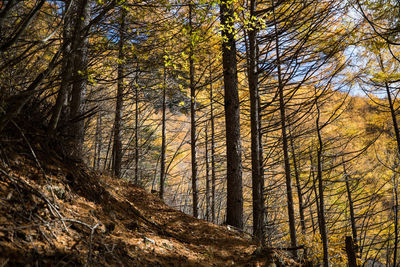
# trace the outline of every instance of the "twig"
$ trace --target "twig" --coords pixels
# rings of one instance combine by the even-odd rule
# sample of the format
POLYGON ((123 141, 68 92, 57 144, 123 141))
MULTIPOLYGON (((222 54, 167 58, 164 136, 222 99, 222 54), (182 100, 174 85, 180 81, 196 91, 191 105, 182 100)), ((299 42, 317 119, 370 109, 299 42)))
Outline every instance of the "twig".
POLYGON ((89 249, 88 254, 87 261, 85 265, 86 267, 90 262, 91 264, 92 252, 92 247, 93 235, 97 227, 101 225, 98 223, 92 227, 89 241, 89 249))
POLYGON ((36 215, 37 218, 41 221, 42 221, 44 226, 46 226, 46 227, 53 237, 53 238, 57 240, 57 237, 56 236, 50 227, 50 223, 48 222, 38 215, 36 215))
POLYGON ((56 208, 57 206, 56 200, 52 185, 51 184, 49 180, 36 155, 30 143, 26 137, 24 133, 20 127, 19 127, 15 121, 11 119, 11 123, 19 130, 24 140, 28 146, 35 160, 45 179, 50 188, 50 191, 52 195, 53 200, 53 204, 56 208))
POLYGON ((47 198, 43 193, 33 187, 22 179, 16 179, 9 174, 7 172, 0 168, 0 172, 4 174, 8 179, 16 185, 22 187, 19 183, 21 183, 26 187, 34 194, 44 200, 48 207, 50 212, 51 212, 54 217, 58 217, 62 222, 65 230, 69 233, 69 232, 63 220, 62 221, 63 217, 57 209, 47 198))
POLYGON ((93 236, 97 228, 102 225, 101 223, 97 223, 93 226, 90 225, 84 222, 71 218, 63 218, 62 220, 66 222, 68 222, 80 224, 90 229, 91 231, 89 241, 89 249, 87 259, 87 261, 85 265, 86 266, 91 262, 92 254, 92 248, 93 236))
MULTIPOLYGON (((40 227, 39 225, 38 227, 39 231, 49 244, 53 247, 55 247, 54 242, 51 241, 40 227)), ((48 228, 48 225, 44 225, 47 226, 48 228)))

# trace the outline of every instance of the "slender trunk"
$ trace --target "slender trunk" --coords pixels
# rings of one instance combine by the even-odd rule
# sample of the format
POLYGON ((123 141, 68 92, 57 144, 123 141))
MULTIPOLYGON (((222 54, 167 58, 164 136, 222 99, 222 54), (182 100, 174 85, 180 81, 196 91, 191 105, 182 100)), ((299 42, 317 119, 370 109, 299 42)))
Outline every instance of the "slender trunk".
POLYGON ((83 29, 89 25, 90 15, 90 8, 88 0, 80 0, 75 3, 77 3, 75 11, 77 12, 74 23, 75 23, 72 44, 72 49, 73 71, 72 78, 73 84, 72 89, 70 106, 71 114, 71 129, 70 133, 72 140, 71 154, 79 158, 82 158, 82 153, 84 137, 84 119, 80 117, 83 115, 85 107, 85 102, 87 83, 88 48, 88 39, 87 32, 83 29))
MULTIPOLYGON (((61 70, 61 85, 59 90, 54 108, 49 124, 49 134, 53 135, 55 132, 59 122, 63 108, 65 108, 68 95, 71 89, 72 65, 70 54, 71 52, 71 15, 65 14, 63 29, 63 42, 67 44, 63 53, 62 63, 61 70)), ((65 6, 69 6, 71 0, 65 0, 65 6)))
MULTIPOLYGON (((266 239, 266 228, 268 215, 267 210, 268 212, 268 208, 266 205, 266 196, 264 195, 265 191, 265 187, 264 166, 263 141, 263 136, 261 131, 262 127, 262 115, 261 117, 262 111, 260 97, 258 94, 258 123, 259 135, 258 133, 259 141, 259 153, 260 167, 261 179, 259 179, 259 187, 261 191, 261 195, 262 215, 263 216, 262 223, 263 223, 262 230, 263 236, 261 245, 265 247, 266 239)), ((258 54, 257 57, 258 59, 258 54)))
MULTIPOLYGON (((252 173, 252 188, 253 210, 253 235, 259 244, 264 243, 265 236, 264 225, 264 211, 263 186, 262 162, 260 150, 261 145, 260 143, 259 104, 258 77, 257 64, 257 44, 256 37, 257 39, 256 21, 252 19, 250 25, 254 25, 248 30, 248 77, 250 101, 251 134, 251 151, 252 173)), ((255 20, 256 0, 250 0, 250 18, 255 20)))
MULTIPOLYGON (((309 198, 309 202, 312 196, 312 193, 314 193, 315 200, 317 211, 317 216, 318 228, 319 230, 319 210, 318 195, 316 187, 316 183, 314 169, 313 157, 312 152, 313 154, 312 149, 315 146, 312 144, 309 152, 310 154, 310 178, 312 178, 312 192, 310 192, 309 198)), ((314 220, 314 215, 312 209, 312 203, 310 203, 310 216, 312 221, 313 231, 314 236, 316 232, 316 228, 314 220)))
MULTIPOLYGON (((110 134, 109 139, 108 137, 108 142, 107 146, 106 155, 105 157, 103 170, 110 170, 110 165, 108 161, 110 152, 110 150, 113 138, 113 133, 114 131, 112 127, 110 134)), ((111 160, 110 161, 111 163, 111 160)))
MULTIPOLYGON (((393 124, 393 129, 395 134, 397 146, 397 156, 400 157, 400 131, 398 125, 396 114, 396 108, 394 107, 394 103, 388 82, 385 80, 385 85, 386 93, 393 124)), ((397 262, 398 238, 399 240, 398 229, 398 198, 396 178, 394 173, 393 180, 393 196, 395 204, 394 207, 394 228, 395 234, 394 247, 393 262, 393 266, 396 266, 397 262)), ((380 66, 383 72, 385 72, 383 61, 380 54, 378 59, 380 66)))
MULTIPOLYGON (((393 262, 393 266, 396 266, 397 262, 397 252, 399 235, 398 234, 398 200, 397 187, 395 182, 395 178, 393 178, 394 182, 393 187, 393 191, 395 203, 394 210, 394 222, 395 234, 394 247, 393 262)), ((387 95, 387 99, 389 103, 389 106, 393 124, 393 128, 395 133, 398 150, 397 152, 399 156, 400 154, 400 134, 398 126, 398 124, 396 116, 396 111, 394 107, 390 90, 389 86, 387 82, 385 82, 386 91, 387 95)))
POLYGON ((137 69, 135 87, 135 184, 137 185, 140 179, 139 178, 139 137, 138 139, 139 133, 139 106, 139 93, 138 78, 138 74, 139 64, 138 62, 137 69))
POLYGON ((162 135, 161 154, 160 175, 160 182, 159 195, 160 199, 164 199, 164 186, 166 174, 165 168, 166 154, 166 70, 164 65, 163 75, 162 104, 162 135))
POLYGON ((393 194, 394 208, 393 206, 394 212, 394 232, 395 236, 394 245, 393 264, 393 266, 397 266, 397 256, 398 238, 399 240, 398 231, 398 185, 398 180, 396 179, 397 173, 396 175, 395 171, 392 177, 393 181, 393 194))
POLYGON ((393 124, 393 129, 395 133, 396 140, 398 152, 398 155, 400 155, 400 131, 398 127, 398 124, 396 116, 396 110, 393 104, 392 96, 390 90, 390 88, 387 82, 385 82, 386 91, 387 97, 387 102, 388 100, 391 115, 393 124))
POLYGON ((220 17, 223 30, 221 32, 223 41, 222 46, 224 85, 224 90, 225 96, 224 100, 225 108, 226 136, 227 166, 227 200, 226 223, 240 229, 243 229, 243 203, 242 180, 242 164, 241 155, 242 153, 240 131, 240 108, 238 90, 237 63, 236 54, 236 46, 234 32, 234 14, 233 5, 227 0, 222 0, 220 4, 220 17))
POLYGON ((116 104, 114 126, 113 154, 113 173, 116 178, 120 178, 121 174, 122 156, 121 128, 121 118, 123 103, 124 79, 124 61, 125 59, 123 46, 125 41, 125 22, 126 10, 121 6, 121 12, 119 34, 118 72, 117 85, 117 91, 116 104))
POLYGON ((216 179, 215 160, 215 125, 214 118, 213 97, 213 89, 212 76, 212 72, 211 57, 210 59, 210 74, 209 72, 210 80, 210 110, 211 132, 211 221, 215 223, 215 187, 216 179))
MULTIPOLYGON (((317 182, 316 178, 314 174, 315 169, 314 171, 313 169, 313 188, 312 188, 314 193, 315 201, 317 210, 317 214, 318 230, 321 229, 320 211, 319 199, 318 195, 317 186, 316 187, 317 182)), ((312 168, 314 169, 314 165, 312 168)), ((315 234, 315 229, 314 232, 315 234)))
POLYGON ((191 156, 192 178, 192 199, 193 217, 198 218, 198 190, 197 186, 198 180, 197 175, 198 171, 197 160, 196 134, 196 97, 194 75, 195 77, 194 68, 194 50, 193 37, 192 12, 193 6, 190 0, 189 9, 189 16, 190 38, 189 52, 190 82, 190 87, 191 103, 190 107, 191 115, 191 156))
POLYGON ((290 129, 290 127, 289 126, 290 138, 290 142, 292 158, 296 183, 297 192, 298 196, 298 202, 299 208, 300 220, 302 232, 303 235, 305 235, 306 231, 305 221, 304 210, 303 198, 300 181, 300 176, 298 166, 298 164, 295 152, 295 148, 293 139, 294 139, 290 129))
POLYGON ((322 173, 322 159, 323 143, 321 134, 321 130, 319 125, 320 115, 320 110, 317 102, 316 104, 318 113, 316 120, 316 126, 318 139, 317 160, 317 179, 318 183, 319 203, 319 209, 320 229, 320 233, 323 246, 323 261, 324 267, 329 267, 329 259, 328 242, 326 224, 325 214, 324 193, 324 189, 322 173))
POLYGON ((210 177, 209 172, 210 174, 209 168, 210 170, 209 163, 209 158, 208 141, 209 143, 208 136, 208 123, 206 120, 205 131, 205 154, 206 174, 206 220, 209 221, 210 221, 210 177))
MULTIPOLYGON (((275 40, 276 60, 278 75, 278 83, 279 105, 281 123, 282 141, 284 161, 284 165, 286 182, 286 188, 288 207, 289 227, 291 244, 292 248, 297 246, 296 225, 294 213, 293 194, 292 189, 291 172, 289 155, 288 150, 288 142, 286 121, 285 106, 285 101, 283 92, 284 88, 282 77, 281 64, 280 58, 278 28, 277 22, 275 16, 275 10, 274 9, 275 31, 275 40)), ((297 250, 292 250, 293 257, 297 258, 297 250)))
MULTIPOLYGON (((353 240, 354 244, 357 244, 358 240, 357 236, 357 232, 355 218, 354 209, 351 191, 349 177, 350 177, 347 172, 346 167, 344 162, 343 163, 344 176, 345 180, 347 194, 349 206, 350 219, 352 232, 352 242, 353 240)), ((354 252, 357 252, 357 248, 356 246, 356 251, 354 252)))
POLYGON ((101 113, 99 110, 98 114, 96 128, 95 147, 94 167, 94 169, 99 169, 100 167, 101 156, 102 144, 102 137, 101 132, 102 122, 101 117, 101 113))

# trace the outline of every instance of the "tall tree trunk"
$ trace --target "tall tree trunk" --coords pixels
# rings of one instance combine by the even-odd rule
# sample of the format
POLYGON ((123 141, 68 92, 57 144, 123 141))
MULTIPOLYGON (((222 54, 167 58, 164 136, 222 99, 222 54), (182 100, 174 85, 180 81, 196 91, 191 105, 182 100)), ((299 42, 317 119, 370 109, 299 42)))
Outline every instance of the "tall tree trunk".
POLYGON ((166 173, 165 167, 166 155, 166 70, 164 65, 163 74, 163 81, 162 102, 162 139, 161 150, 160 177, 160 182, 159 195, 160 199, 164 199, 164 188, 166 173))
POLYGON ((139 63, 137 63, 135 87, 135 184, 137 185, 140 179, 139 178, 139 114, 140 110, 139 105, 139 88, 138 81, 139 63))
POLYGON ((226 137, 227 165, 227 200, 226 223, 241 229, 243 228, 243 203, 242 180, 242 164, 241 155, 242 153, 240 131, 240 107, 238 91, 237 63, 236 54, 236 46, 234 34, 234 13, 232 1, 226 0, 220 1, 220 17, 222 28, 222 53, 223 61, 224 91, 225 95, 224 99, 225 109, 226 137))
POLYGON ((215 159, 215 125, 214 118, 213 93, 212 70, 211 57, 210 59, 210 64, 209 68, 210 72, 209 74, 210 78, 210 110, 211 132, 211 221, 215 223, 215 192, 216 180, 215 159))
POLYGON ((322 173, 322 161, 323 143, 321 134, 321 130, 319 122, 320 122, 320 110, 316 98, 316 106, 318 114, 316 120, 316 127, 318 139, 317 160, 317 179, 318 183, 319 203, 319 211, 320 229, 320 233, 323 246, 323 261, 324 267, 329 267, 329 259, 328 242, 326 224, 325 214, 324 193, 324 189, 322 173))
MULTIPOLYGON (((397 185, 395 177, 395 173, 394 175, 393 182, 393 195, 395 204, 394 207, 394 222, 395 234, 394 247, 393 262, 393 266, 396 266, 397 262, 397 258, 398 242, 399 238, 398 231, 398 202, 397 185)), ((387 82, 385 82, 386 91, 387 95, 387 99, 389 103, 389 106, 393 124, 393 128, 395 133, 398 150, 397 152, 399 156, 400 154, 400 133, 396 116, 396 111, 393 104, 392 97, 390 90, 390 88, 387 82)))
POLYGON ((115 177, 120 178, 121 174, 122 156, 121 128, 121 120, 123 103, 124 85, 124 71, 125 59, 123 46, 125 41, 125 22, 126 12, 125 8, 121 7, 120 10, 121 13, 120 18, 119 39, 118 64, 117 91, 116 104, 114 126, 113 154, 113 173, 115 177))
MULTIPOLYGON (((63 40, 65 47, 63 54, 61 70, 61 83, 52 115, 49 124, 48 130, 50 135, 54 134, 58 125, 62 112, 63 108, 65 109, 67 102, 68 93, 71 91, 72 65, 71 58, 71 19, 72 21, 71 11, 69 11, 69 14, 64 14, 65 17, 63 27, 63 40)), ((65 0, 65 8, 66 12, 71 8, 68 8, 71 4, 71 0, 65 0)))
POLYGON ((87 83, 88 48, 88 33, 83 29, 89 25, 90 15, 90 8, 88 0, 76 0, 76 15, 74 18, 74 29, 72 43, 72 62, 73 69, 72 78, 73 84, 72 89, 70 106, 71 116, 71 124, 70 133, 72 140, 71 154, 79 158, 82 158, 82 153, 84 137, 84 120, 81 116, 84 114, 87 83))
POLYGON ((250 101, 251 136, 251 151, 252 173, 252 188, 253 210, 253 234, 259 244, 264 243, 265 236, 264 225, 264 207, 263 188, 264 180, 262 170, 262 160, 260 150, 261 146, 260 141, 260 135, 259 110, 260 112, 259 103, 258 76, 257 61, 257 40, 256 19, 255 15, 256 9, 256 0, 250 0, 250 25, 252 25, 248 31, 248 77, 250 101))
MULTIPOLYGON (((288 150, 288 143, 285 108, 285 101, 283 92, 284 88, 281 68, 281 64, 279 44, 279 37, 278 24, 277 20, 275 16, 275 10, 273 7, 275 34, 275 38, 276 62, 278 74, 278 89, 279 105, 281 125, 282 141, 282 145, 284 160, 284 164, 286 183, 286 188, 288 207, 289 226, 291 245, 293 247, 297 247, 296 226, 294 211, 294 207, 292 187, 291 172, 289 155, 288 150)), ((297 250, 292 251, 294 257, 297 257, 297 250)))
MULTIPOLYGON (((397 254, 399 237, 398 230, 398 195, 396 178, 396 173, 394 173, 393 178, 393 199, 395 203, 394 208, 394 226, 395 236, 394 245, 393 262, 393 266, 396 266, 397 262, 397 254)), ((385 80, 385 87, 390 111, 393 124, 393 129, 395 134, 397 146, 397 155, 400 159, 400 131, 398 125, 396 114, 397 109, 394 107, 394 103, 388 82, 385 80)), ((378 59, 380 66, 383 72, 385 72, 383 61, 380 54, 378 59)))
POLYGON ((209 157, 208 142, 209 144, 208 131, 208 121, 206 121, 205 130, 205 154, 206 174, 206 220, 209 221, 210 221, 210 174, 209 157))
POLYGON ((191 103, 190 107, 191 115, 191 156, 192 178, 192 199, 193 217, 198 218, 198 190, 197 186, 198 180, 197 176, 198 172, 197 160, 196 133, 196 100, 195 83, 194 79, 195 75, 194 71, 194 57, 193 30, 192 19, 193 21, 192 12, 193 6, 190 0, 189 9, 189 16, 190 38, 189 52, 190 82, 190 87, 191 103))

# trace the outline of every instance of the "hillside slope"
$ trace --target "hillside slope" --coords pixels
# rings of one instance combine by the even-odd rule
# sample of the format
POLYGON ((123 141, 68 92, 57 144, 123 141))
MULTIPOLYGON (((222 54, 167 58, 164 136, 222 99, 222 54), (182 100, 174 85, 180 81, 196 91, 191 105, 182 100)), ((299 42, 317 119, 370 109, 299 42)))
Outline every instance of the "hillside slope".
POLYGON ((114 266, 270 266, 271 261, 287 262, 281 264, 293 266, 297 264, 278 256, 277 252, 270 251, 253 255, 256 248, 250 237, 227 228, 194 218, 167 206, 156 197, 126 181, 118 180, 92 172, 79 163, 60 157, 55 151, 43 148, 43 143, 38 142, 29 149, 28 140, 8 138, 1 140, 0 169, 0 266, 30 265, 39 266, 103 265, 114 266))

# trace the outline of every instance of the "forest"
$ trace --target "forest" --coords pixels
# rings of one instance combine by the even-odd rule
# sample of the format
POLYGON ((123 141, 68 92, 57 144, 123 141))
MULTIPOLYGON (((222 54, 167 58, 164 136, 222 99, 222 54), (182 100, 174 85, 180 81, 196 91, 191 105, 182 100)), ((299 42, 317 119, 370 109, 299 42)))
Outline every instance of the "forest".
MULTIPOLYGON (((123 266, 117 252, 108 248, 100 237, 117 230, 105 223, 113 216, 120 220, 135 217, 140 223, 127 223, 131 235, 152 227, 169 240, 182 241, 177 233, 136 211, 129 211, 121 205, 138 198, 163 202, 164 212, 157 217, 168 216, 168 209, 178 210, 186 221, 226 226, 243 235, 249 235, 253 247, 275 250, 290 263, 268 266, 400 266, 399 229, 400 130, 399 126, 400 88, 400 2, 392 0, 48 0, 0 0, 0 266, 13 263, 11 245, 17 254, 16 239, 23 237, 18 249, 27 252, 30 245, 37 261, 47 243, 52 250, 79 247, 87 253, 84 260, 68 261, 66 265, 123 266), (94 210, 100 201, 109 215, 104 215, 103 223, 95 223, 95 214, 68 220, 66 206, 78 214, 77 195, 91 202, 94 210), (68 236, 72 240, 73 233, 80 233, 87 240, 70 246, 55 243, 68 236), (117 202, 122 195, 132 200, 117 202), (96 233, 104 223, 105 233, 96 233)), ((207 262, 199 265, 196 258, 189 266, 228 266, 225 260, 213 262, 213 253, 207 251, 207 262)), ((126 266, 162 266, 142 260, 126 266)), ((187 266, 173 256, 167 266, 187 266)), ((253 266, 248 259, 243 257, 237 266, 253 266)), ((52 255, 53 263, 62 262, 60 256, 52 255)), ((144 238, 150 247, 158 242, 144 238)), ((147 214, 158 215, 156 208, 147 214)))

